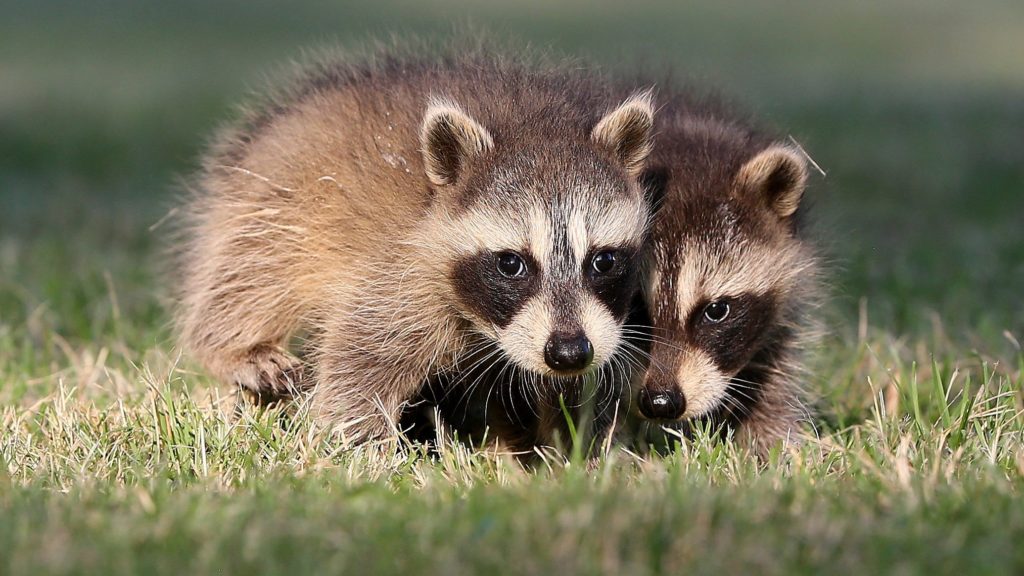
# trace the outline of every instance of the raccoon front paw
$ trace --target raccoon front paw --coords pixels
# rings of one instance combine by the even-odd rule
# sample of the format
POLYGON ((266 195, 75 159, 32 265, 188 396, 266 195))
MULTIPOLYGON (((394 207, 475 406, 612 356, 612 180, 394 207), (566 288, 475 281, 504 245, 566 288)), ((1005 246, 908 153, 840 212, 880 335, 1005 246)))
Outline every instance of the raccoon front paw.
POLYGON ((356 417, 341 423, 327 424, 326 429, 335 440, 346 446, 380 446, 392 444, 400 439, 400 432, 386 418, 375 416, 356 417))
POLYGON ((262 345, 252 349, 232 372, 232 380, 249 398, 253 403, 263 406, 296 397, 303 391, 305 367, 302 361, 281 348, 268 345, 262 345))

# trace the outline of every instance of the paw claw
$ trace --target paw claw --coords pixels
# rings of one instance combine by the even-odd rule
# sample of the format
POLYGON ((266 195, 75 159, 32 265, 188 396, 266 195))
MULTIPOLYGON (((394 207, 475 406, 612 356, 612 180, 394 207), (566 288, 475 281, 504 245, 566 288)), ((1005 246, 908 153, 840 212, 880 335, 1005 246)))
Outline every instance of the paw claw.
POLYGON ((284 350, 276 347, 263 346, 253 349, 233 374, 233 380, 240 388, 248 393, 256 404, 265 405, 285 399, 293 398, 302 392, 305 372, 302 361, 284 350))

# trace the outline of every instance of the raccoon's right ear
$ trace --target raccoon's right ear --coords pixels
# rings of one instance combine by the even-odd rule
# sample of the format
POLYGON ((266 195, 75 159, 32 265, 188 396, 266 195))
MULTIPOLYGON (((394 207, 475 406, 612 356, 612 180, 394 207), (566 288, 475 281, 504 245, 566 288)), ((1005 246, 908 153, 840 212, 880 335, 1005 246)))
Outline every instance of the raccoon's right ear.
POLYGON ((652 92, 648 90, 633 95, 616 108, 604 116, 593 129, 591 136, 596 143, 612 151, 623 164, 630 175, 638 175, 652 149, 652 133, 654 118, 654 110, 652 102, 652 92))
POLYGON ((741 167, 735 179, 736 188, 743 193, 760 194, 766 201, 770 209, 781 218, 787 218, 796 212, 805 189, 808 173, 805 157, 801 152, 785 145, 773 145, 755 156, 741 167))
POLYGON ((438 186, 446 186, 455 182, 463 168, 466 159, 484 152, 493 147, 493 140, 489 132, 467 114, 455 103, 445 100, 432 100, 426 111, 420 133, 420 138, 426 174, 432 183, 438 186))

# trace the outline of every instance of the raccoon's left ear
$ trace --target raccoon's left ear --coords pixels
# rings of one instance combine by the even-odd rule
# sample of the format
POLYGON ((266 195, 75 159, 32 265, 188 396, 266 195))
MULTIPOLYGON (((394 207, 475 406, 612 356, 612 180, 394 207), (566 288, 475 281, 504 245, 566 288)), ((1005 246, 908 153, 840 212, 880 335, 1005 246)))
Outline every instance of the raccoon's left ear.
POLYGON ((612 151, 624 165, 628 173, 635 176, 640 173, 648 156, 652 149, 652 132, 654 117, 654 110, 652 102, 652 92, 649 90, 632 95, 615 109, 604 116, 593 129, 591 136, 596 143, 612 151))
POLYGON ((808 173, 804 155, 799 151, 784 145, 774 145, 755 156, 741 167, 735 179, 736 189, 743 193, 760 194, 766 201, 770 209, 781 218, 787 218, 796 212, 805 189, 808 173))
POLYGON ((427 176, 434 185, 443 186, 454 183, 463 169, 467 159, 491 149, 493 145, 493 140, 489 132, 466 113, 456 103, 446 100, 432 100, 425 114, 420 134, 421 146, 427 176))

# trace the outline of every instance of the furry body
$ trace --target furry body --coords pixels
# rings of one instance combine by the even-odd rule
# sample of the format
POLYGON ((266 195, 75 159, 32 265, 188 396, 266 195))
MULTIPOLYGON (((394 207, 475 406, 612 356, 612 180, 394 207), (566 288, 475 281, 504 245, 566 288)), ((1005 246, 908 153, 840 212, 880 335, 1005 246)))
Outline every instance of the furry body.
POLYGON ((634 258, 646 231, 649 207, 634 178, 649 151, 651 103, 639 97, 622 104, 592 75, 566 67, 532 67, 478 52, 434 59, 387 54, 365 65, 332 61, 310 70, 282 97, 247 119, 242 128, 224 133, 208 155, 189 208, 178 266, 182 279, 178 320, 182 342, 215 376, 267 400, 308 390, 315 419, 356 442, 388 436, 402 407, 427 380, 487 354, 507 359, 522 370, 547 377, 580 373, 600 365, 617 350, 621 324, 636 286, 634 258), (307 335, 302 360, 287 348, 295 334, 307 335), (600 274, 590 264, 601 259, 600 274))
POLYGON ((636 390, 638 411, 659 423, 688 429, 696 421, 709 421, 715 428, 728 427, 761 454, 781 442, 798 442, 809 414, 802 382, 802 356, 810 335, 811 315, 818 302, 817 261, 812 244, 806 239, 798 210, 806 182, 806 156, 716 105, 678 100, 663 110, 656 149, 650 168, 661 199, 653 227, 642 300, 650 322, 649 362, 636 390))

